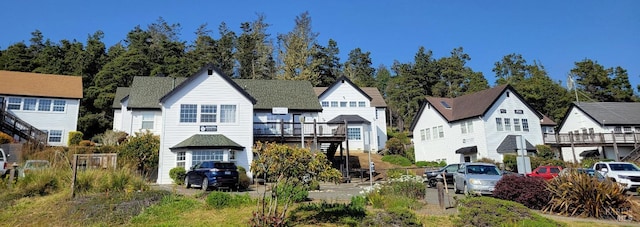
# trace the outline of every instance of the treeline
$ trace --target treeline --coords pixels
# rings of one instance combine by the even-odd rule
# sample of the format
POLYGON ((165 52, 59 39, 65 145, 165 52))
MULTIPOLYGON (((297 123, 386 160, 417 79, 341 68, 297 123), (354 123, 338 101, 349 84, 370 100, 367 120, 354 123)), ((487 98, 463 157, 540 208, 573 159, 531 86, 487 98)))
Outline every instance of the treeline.
MULTIPOLYGON (((145 27, 135 26, 122 41, 108 48, 103 41, 104 33, 99 30, 88 36, 85 43, 74 40, 50 41, 39 30, 33 31, 29 43, 17 42, 0 51, 0 70, 83 76, 84 96, 81 104, 78 128, 88 139, 111 128, 113 112, 111 108, 116 88, 130 86, 134 76, 155 76, 186 77, 194 73, 207 63, 212 63, 232 78, 262 79, 308 80, 315 86, 328 86, 343 74, 362 87, 377 87, 383 94, 389 106, 391 126, 402 129, 408 127, 425 96, 455 97, 489 88, 489 83, 484 75, 465 65, 472 58, 460 47, 452 50, 450 56, 435 59, 431 51, 420 46, 412 63, 393 62, 390 68, 383 65, 374 68, 369 52, 357 48, 350 51, 346 60, 341 60, 337 41, 330 39, 325 45, 317 42, 318 33, 312 31, 310 16, 306 11, 295 18, 295 26, 290 32, 273 37, 268 32, 269 25, 264 15, 257 15, 255 20, 241 23, 237 32, 229 28, 224 22, 219 25, 215 36, 206 23, 195 31, 196 39, 188 42, 180 39, 181 25, 168 23, 161 18, 145 27)), ((515 87, 534 108, 555 120, 561 119, 570 103, 575 99, 575 95, 549 76, 543 66, 537 62, 529 63, 519 54, 510 54, 497 61, 493 70, 497 85, 508 83, 515 87)), ((580 100, 599 101, 638 101, 626 71, 622 67, 607 68, 590 59, 585 59, 575 63, 575 67, 568 73, 573 76, 580 100)))

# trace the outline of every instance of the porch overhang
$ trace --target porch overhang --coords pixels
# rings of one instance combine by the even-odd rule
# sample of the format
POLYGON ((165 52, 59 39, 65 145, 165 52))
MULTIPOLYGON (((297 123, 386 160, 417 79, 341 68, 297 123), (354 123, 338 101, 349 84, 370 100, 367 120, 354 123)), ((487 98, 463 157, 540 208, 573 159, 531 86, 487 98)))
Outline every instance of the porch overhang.
POLYGON ((170 148, 171 150, 178 149, 188 149, 192 148, 203 149, 224 149, 243 150, 245 147, 237 143, 225 136, 220 134, 195 134, 174 146, 170 148))
POLYGON ((465 155, 469 154, 473 154, 477 153, 477 146, 470 146, 468 147, 464 147, 460 148, 455 151, 456 154, 461 154, 465 155))
MULTIPOLYGON (((517 151, 517 143, 516 139, 517 139, 516 135, 508 135, 501 143, 496 150, 497 150, 498 153, 516 153, 517 151)), ((525 139, 526 146, 526 150, 530 152, 536 152, 536 148, 529 141, 525 139)))

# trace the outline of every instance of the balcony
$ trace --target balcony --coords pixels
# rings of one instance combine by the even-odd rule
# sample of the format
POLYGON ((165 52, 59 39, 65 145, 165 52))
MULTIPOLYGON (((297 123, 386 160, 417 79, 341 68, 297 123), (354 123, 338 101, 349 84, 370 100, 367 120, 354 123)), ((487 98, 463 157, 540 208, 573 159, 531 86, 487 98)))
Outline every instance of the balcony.
POLYGON ((544 134, 543 137, 544 144, 550 145, 556 147, 568 147, 572 145, 580 147, 599 146, 603 146, 615 144, 619 146, 636 146, 640 141, 640 133, 600 133, 586 134, 561 133, 557 134, 544 134))
POLYGON ((346 123, 340 123, 300 122, 284 122, 254 122, 253 127, 254 141, 271 142, 299 142, 304 138, 305 141, 312 141, 320 143, 329 142, 343 142, 346 138, 346 123))

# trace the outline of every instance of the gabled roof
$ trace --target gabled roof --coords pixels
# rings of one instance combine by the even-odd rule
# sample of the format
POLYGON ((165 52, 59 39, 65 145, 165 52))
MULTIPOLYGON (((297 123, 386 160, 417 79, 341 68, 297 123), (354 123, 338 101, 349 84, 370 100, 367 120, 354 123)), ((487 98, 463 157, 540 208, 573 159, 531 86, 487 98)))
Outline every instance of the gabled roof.
POLYGON ((274 107, 286 107, 290 110, 318 111, 322 111, 322 108, 314 91, 312 85, 309 81, 279 80, 262 80, 240 79, 233 79, 234 82, 246 92, 256 99, 256 103, 254 105, 254 110, 270 110, 274 107))
MULTIPOLYGON (((135 77, 130 88, 128 108, 141 109, 160 109, 159 99, 187 80, 187 78, 181 77, 177 78, 169 77, 149 77, 139 76, 135 77)), ((116 101, 119 102, 122 100, 114 100, 114 106, 116 101)))
POLYGON ((229 149, 234 149, 241 150, 245 148, 222 134, 195 134, 174 146, 169 149, 197 148, 206 149, 206 148, 229 149))
MULTIPOLYGON (((371 99, 370 100, 371 106, 376 107, 385 108, 388 106, 387 105, 382 95, 378 89, 379 88, 373 87, 362 87, 361 90, 367 94, 371 99)), ((314 87, 314 91, 318 97, 325 92, 328 88, 329 87, 314 87)))
POLYGON ((118 87, 115 94, 114 99, 112 106, 113 109, 121 109, 121 104, 120 104, 123 100, 124 99, 128 97, 130 93, 130 87, 118 87))
MULTIPOLYGON (((516 135, 507 135, 503 141, 501 143, 496 149, 498 153, 513 153, 517 152, 517 139, 516 135)), ((525 149, 528 151, 536 151, 536 147, 532 145, 529 141, 525 139, 526 147, 525 149)))
POLYGON ((602 126, 609 125, 640 125, 640 103, 636 102, 575 102, 571 104, 560 126, 560 129, 568 117, 570 112, 574 107, 579 109, 595 122, 602 126))
POLYGON ((207 64, 207 65, 203 67, 196 73, 188 78, 188 79, 160 98, 160 103, 164 102, 169 97, 174 94, 182 88, 188 84, 200 75, 205 74, 210 75, 215 72, 217 74, 223 79, 227 82, 250 101, 254 104, 256 104, 256 99, 250 95, 244 90, 228 76, 220 70, 211 64, 207 64))
POLYGON ((328 121, 327 123, 343 123, 346 119, 347 123, 369 123, 371 122, 367 120, 358 115, 339 115, 334 118, 328 121))
POLYGON ((509 91, 518 98, 532 111, 542 120, 543 115, 529 105, 510 85, 501 85, 492 88, 454 98, 427 97, 425 102, 421 106, 419 111, 415 116, 411 125, 410 130, 413 130, 418 120, 427 105, 429 105, 433 108, 444 118, 450 123, 457 121, 479 116, 484 116, 486 113, 494 104, 503 93, 509 91))
POLYGON ((555 126, 558 124, 555 121, 551 120, 548 116, 544 115, 543 114, 543 119, 542 119, 540 124, 543 126, 555 126))
POLYGON ((82 76, 71 76, 47 74, 20 72, 0 70, 0 94, 5 95, 27 96, 40 97, 65 98, 79 99, 83 98, 83 91, 82 76))
POLYGON ((328 89, 326 89, 319 94, 318 93, 318 97, 321 97, 327 91, 336 86, 337 86, 342 83, 348 83, 364 96, 371 101, 372 99, 372 97, 370 96, 365 92, 358 86, 356 85, 345 76, 341 76, 331 85, 326 88, 328 89))

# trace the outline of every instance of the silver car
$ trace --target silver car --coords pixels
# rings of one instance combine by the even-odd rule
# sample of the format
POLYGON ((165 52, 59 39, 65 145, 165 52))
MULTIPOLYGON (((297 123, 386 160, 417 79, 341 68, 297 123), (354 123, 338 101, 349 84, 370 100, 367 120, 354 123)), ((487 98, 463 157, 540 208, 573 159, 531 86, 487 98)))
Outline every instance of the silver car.
POLYGON ((493 164, 485 163, 464 163, 459 169, 454 176, 454 185, 455 193, 459 193, 463 192, 468 195, 472 194, 481 195, 492 195, 498 181, 502 178, 502 174, 498 167, 493 164))

